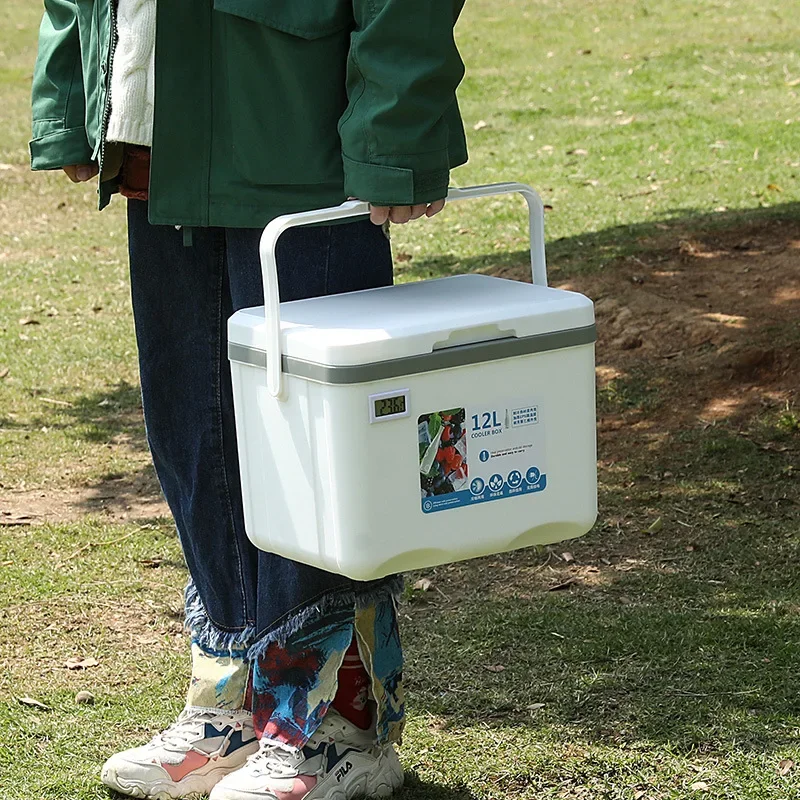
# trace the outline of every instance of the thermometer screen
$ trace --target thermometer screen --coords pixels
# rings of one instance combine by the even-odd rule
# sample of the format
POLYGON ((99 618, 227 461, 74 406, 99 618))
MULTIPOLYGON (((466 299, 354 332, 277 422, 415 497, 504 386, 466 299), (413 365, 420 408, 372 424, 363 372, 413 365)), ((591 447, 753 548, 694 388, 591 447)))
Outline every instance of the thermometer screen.
POLYGON ((374 417, 377 419, 389 416, 406 413, 406 395, 399 395, 394 397, 385 397, 374 400, 374 417))

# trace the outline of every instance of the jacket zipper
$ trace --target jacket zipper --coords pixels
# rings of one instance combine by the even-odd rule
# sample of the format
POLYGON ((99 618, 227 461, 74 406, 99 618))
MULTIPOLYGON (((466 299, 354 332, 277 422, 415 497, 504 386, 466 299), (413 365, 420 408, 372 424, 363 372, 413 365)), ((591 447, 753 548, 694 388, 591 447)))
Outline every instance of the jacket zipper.
POLYGON ((107 132, 110 117, 111 101, 111 77, 113 62, 117 41, 116 0, 109 0, 110 28, 110 41, 106 60, 100 67, 106 77, 106 88, 101 129, 100 153, 99 158, 99 177, 102 184, 107 132))

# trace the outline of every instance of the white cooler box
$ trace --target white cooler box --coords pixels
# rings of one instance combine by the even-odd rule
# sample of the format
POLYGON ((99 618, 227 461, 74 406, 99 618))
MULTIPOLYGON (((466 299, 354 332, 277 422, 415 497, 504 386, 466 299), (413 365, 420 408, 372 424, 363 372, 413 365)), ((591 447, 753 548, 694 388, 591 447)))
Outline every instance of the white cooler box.
POLYGON ((451 191, 449 200, 519 192, 529 201, 534 285, 478 275, 467 275, 279 304, 274 244, 287 227, 367 214, 367 204, 351 202, 337 208, 281 217, 266 227, 261 245, 266 307, 240 310, 229 321, 229 341, 246 529, 256 547, 359 580, 581 536, 593 526, 597 508, 594 350, 595 332, 592 302, 581 294, 546 288, 542 202, 532 189, 515 183, 451 191))

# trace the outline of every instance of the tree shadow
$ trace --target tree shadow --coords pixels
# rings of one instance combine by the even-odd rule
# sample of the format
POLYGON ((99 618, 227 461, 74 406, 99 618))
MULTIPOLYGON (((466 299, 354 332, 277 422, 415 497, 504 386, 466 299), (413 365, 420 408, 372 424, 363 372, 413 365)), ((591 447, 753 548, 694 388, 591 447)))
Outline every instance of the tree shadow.
MULTIPOLYGON (((679 253, 681 241, 698 236, 714 236, 730 233, 740 235, 743 243, 753 233, 777 234, 779 241, 796 228, 800 214, 800 202, 792 202, 768 207, 709 213, 690 208, 678 208, 666 210, 647 221, 628 225, 621 225, 552 240, 546 244, 548 267, 552 280, 560 280, 610 267, 617 261, 655 251, 655 258, 666 258, 671 253, 679 253)), ((527 248, 514 251, 500 251, 462 258, 448 255, 412 259, 398 266, 399 273, 404 279, 419 280, 475 272, 479 272, 529 281, 530 252, 527 248)))

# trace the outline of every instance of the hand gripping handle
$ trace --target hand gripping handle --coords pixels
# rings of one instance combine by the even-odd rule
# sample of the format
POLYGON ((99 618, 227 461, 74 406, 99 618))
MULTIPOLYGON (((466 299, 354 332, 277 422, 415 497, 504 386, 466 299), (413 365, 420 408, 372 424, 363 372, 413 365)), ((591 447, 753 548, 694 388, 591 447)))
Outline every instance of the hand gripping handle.
MULTIPOLYGON (((260 255, 263 281, 267 340, 266 345, 267 385, 271 396, 282 399, 284 384, 282 372, 282 345, 278 277, 276 261, 276 246, 278 238, 291 227, 327 222, 368 215, 370 211, 369 203, 358 201, 348 201, 340 206, 281 216, 273 220, 266 226, 260 241, 260 255)), ((464 188, 451 188, 447 197, 448 202, 466 199, 488 197, 514 193, 521 194, 527 202, 529 211, 531 264, 533 283, 546 287, 547 281, 544 242, 544 209, 541 198, 531 187, 520 183, 498 183, 464 188)))

